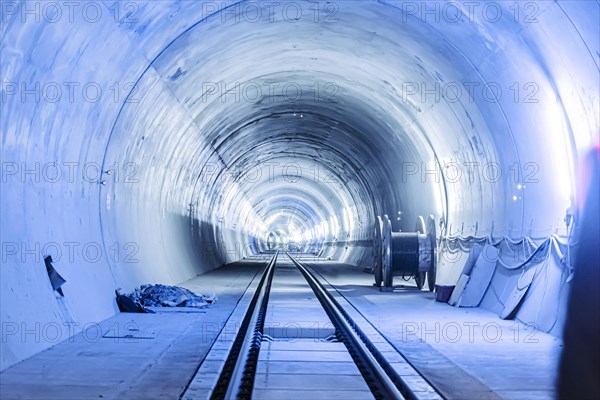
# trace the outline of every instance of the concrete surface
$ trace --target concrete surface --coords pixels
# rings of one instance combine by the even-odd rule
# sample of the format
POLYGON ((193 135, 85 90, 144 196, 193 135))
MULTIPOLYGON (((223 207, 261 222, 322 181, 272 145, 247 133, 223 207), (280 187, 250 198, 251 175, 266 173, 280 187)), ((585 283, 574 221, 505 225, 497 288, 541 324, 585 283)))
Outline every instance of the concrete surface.
MULTIPOLYGON (((202 364, 206 373, 211 373, 211 360, 202 361, 250 282, 264 262, 227 265, 181 285, 200 293, 216 292, 219 301, 207 309, 160 312, 156 314, 120 314, 0 373, 0 399, 86 399, 113 398, 142 399, 179 398, 202 364)), ((372 286, 373 277, 356 267, 331 262, 311 264, 324 281, 330 282, 357 312, 370 321, 377 332, 385 337, 393 347, 443 395, 451 399, 552 399, 556 369, 561 344, 558 339, 545 333, 532 331, 518 322, 501 320, 494 314, 481 309, 459 309, 434 301, 432 293, 408 287, 389 293, 381 292, 372 286)), ((295 399, 289 388, 308 389, 297 398, 369 398, 370 394, 359 372, 339 343, 329 343, 300 336, 287 341, 263 342, 255 385, 256 399, 295 399)), ((302 297, 311 297, 293 278, 293 272, 285 267, 276 273, 282 278, 282 286, 275 285, 268 321, 306 321, 297 318, 298 304, 305 306, 302 297), (286 300, 286 293, 292 296, 293 304, 286 300), (285 304, 292 307, 286 313, 285 304)), ((327 323, 327 317, 313 310, 314 321, 327 323)), ((33 334, 24 339, 34 340, 33 334)))
MULTIPOLYGON (((182 286, 198 293, 216 293, 218 301, 206 309, 196 310, 187 309, 182 312, 172 309, 154 314, 122 313, 97 324, 86 331, 29 358, 0 373, 0 396, 1 400, 20 399, 60 400, 113 399, 176 399, 182 394, 249 283, 264 263, 246 263, 231 264, 186 282, 182 286), (133 336, 124 338, 125 333, 133 336)), ((28 340, 40 339, 29 335, 28 340)))
POLYGON ((370 390, 343 343, 334 343, 318 341, 311 339, 297 339, 291 341, 264 343, 261 347, 253 394, 254 399, 328 399, 332 398, 349 399, 374 399, 370 390))
POLYGON ((265 321, 265 333, 277 341, 261 343, 253 392, 254 399, 373 399, 372 393, 344 344, 339 342, 330 342, 323 340, 335 335, 335 328, 312 290, 301 273, 288 257, 280 256, 274 273, 265 321))
POLYGON ((431 384, 445 396, 454 399, 554 399, 556 366, 562 345, 560 339, 548 334, 534 330, 516 321, 502 320, 495 314, 479 308, 457 308, 434 301, 434 294, 427 291, 418 291, 413 283, 403 282, 408 286, 389 293, 381 292, 373 286, 373 276, 355 267, 331 262, 309 263, 326 281, 330 283, 393 344, 418 371, 424 374, 431 384))
POLYGON ((310 339, 325 339, 335 334, 335 328, 310 287, 296 266, 285 256, 279 256, 274 274, 266 316, 264 333, 275 339, 296 340, 301 338, 310 339))

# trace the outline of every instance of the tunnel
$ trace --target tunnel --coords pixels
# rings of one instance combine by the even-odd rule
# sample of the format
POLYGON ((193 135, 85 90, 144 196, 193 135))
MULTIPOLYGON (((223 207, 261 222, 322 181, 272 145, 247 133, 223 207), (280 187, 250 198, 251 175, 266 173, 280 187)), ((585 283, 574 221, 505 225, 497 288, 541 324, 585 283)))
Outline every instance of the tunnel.
MULTIPOLYGON (((373 313, 372 322, 390 318, 398 329, 408 314, 419 328, 419 310, 439 306, 433 319, 465 322, 453 310, 472 310, 473 322, 484 312, 487 323, 535 329, 536 341, 520 378, 510 378, 504 391, 493 389, 474 364, 459 367, 491 398, 553 398, 568 301, 583 213, 586 190, 598 191, 598 180, 587 180, 586 155, 600 144, 600 4, 596 1, 457 2, 386 1, 279 2, 166 0, 102 2, 2 1, 1 53, 2 97, 2 295, 2 398, 98 398, 95 386, 87 391, 55 370, 47 381, 35 365, 68 370, 72 380, 81 364, 90 367, 95 351, 107 364, 129 358, 114 350, 94 350, 107 337, 105 330, 125 318, 162 318, 201 318, 210 316, 211 305, 204 314, 122 314, 114 293, 128 293, 146 284, 183 285, 213 276, 221 277, 201 290, 219 293, 227 285, 248 285, 250 263, 264 265, 274 252, 309 262, 342 293, 357 284, 373 313), (413 232, 420 216, 433 220, 437 286, 457 287, 467 263, 475 264, 483 242, 496 244, 500 255, 475 308, 453 308, 435 301, 436 293, 413 290, 410 277, 395 278, 406 287, 385 293, 373 286, 375 225, 385 215, 393 232, 413 232), (522 283, 528 279, 525 296, 517 299, 512 315, 499 316, 522 283), (390 317, 387 310, 405 302, 411 309, 390 317), (551 365, 537 377, 534 373, 540 360, 551 365), (25 377, 46 382, 23 383, 25 377), (342 279, 347 270, 358 277, 342 279), (61 358, 46 365, 44 357, 61 358), (80 389, 68 395, 70 384, 80 389)), ((104 388, 116 378, 97 364, 95 378, 110 398, 151 398, 104 388)), ((423 377, 442 398, 469 398, 469 380, 461 381, 467 388, 448 389, 423 373, 423 377)), ((180 398, 203 359, 196 355, 176 390, 162 398, 180 398)), ((142 373, 123 385, 153 387, 162 375, 145 380, 142 373)), ((133 357, 127 368, 145 370, 133 357)), ((140 337, 160 337, 142 327, 140 337)), ((505 352, 526 351, 506 345, 505 352)), ((453 359, 448 349, 440 359, 453 359)))

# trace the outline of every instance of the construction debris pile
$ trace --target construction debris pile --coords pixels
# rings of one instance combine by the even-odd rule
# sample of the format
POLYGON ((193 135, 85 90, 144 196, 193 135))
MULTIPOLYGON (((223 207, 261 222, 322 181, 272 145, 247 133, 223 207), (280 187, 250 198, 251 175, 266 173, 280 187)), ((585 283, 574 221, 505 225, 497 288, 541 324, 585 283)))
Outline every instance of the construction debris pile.
POLYGON ((116 291, 118 308, 123 312, 153 312, 149 307, 182 307, 205 308, 216 301, 216 297, 207 295, 199 295, 187 289, 180 287, 157 284, 153 285, 149 284, 136 288, 134 292, 126 294, 119 289, 116 291))

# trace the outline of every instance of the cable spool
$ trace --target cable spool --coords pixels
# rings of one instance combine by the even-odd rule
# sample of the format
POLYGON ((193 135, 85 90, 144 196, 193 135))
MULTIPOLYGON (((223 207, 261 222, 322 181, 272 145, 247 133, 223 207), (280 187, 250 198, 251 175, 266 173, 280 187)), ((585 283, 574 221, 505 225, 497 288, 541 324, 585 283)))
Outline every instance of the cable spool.
POLYGON ((437 235, 435 219, 431 214, 427 220, 427 234, 431 248, 430 255, 430 268, 427 272, 428 287, 429 291, 433 292, 435 288, 436 279, 437 273, 437 235))
POLYGON ((382 267, 384 289, 393 290, 393 276, 414 276, 418 289, 422 288, 427 277, 429 290, 433 291, 435 285, 436 265, 435 255, 436 249, 436 238, 435 221, 433 216, 428 217, 426 229, 424 218, 417 217, 416 232, 393 232, 390 218, 386 214, 383 218, 382 267))
POLYGON ((372 251, 373 263, 373 269, 375 280, 375 286, 380 287, 382 283, 383 279, 383 275, 382 246, 383 226, 383 222, 380 216, 376 216, 374 227, 374 235, 372 251))
MULTIPOLYGON (((427 271, 421 270, 421 266, 427 264, 427 258, 429 254, 426 241, 423 241, 421 237, 420 243, 422 242, 418 249, 419 265, 419 270, 414 277, 416 284, 419 289, 422 289, 426 279, 426 275, 427 271)), ((423 236, 426 232, 425 227, 425 222, 422 216, 418 216, 416 223, 415 230, 419 236, 423 236)))

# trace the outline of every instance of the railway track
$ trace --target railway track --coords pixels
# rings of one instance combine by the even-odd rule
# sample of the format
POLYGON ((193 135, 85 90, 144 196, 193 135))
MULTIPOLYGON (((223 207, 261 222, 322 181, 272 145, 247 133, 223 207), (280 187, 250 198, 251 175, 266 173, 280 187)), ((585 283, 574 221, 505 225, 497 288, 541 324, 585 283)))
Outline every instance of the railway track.
POLYGON ((269 259, 261 275, 252 282, 183 395, 182 399, 282 399, 286 400, 307 399, 441 399, 439 395, 371 325, 331 288, 322 283, 309 267, 286 253, 277 252, 269 259))

